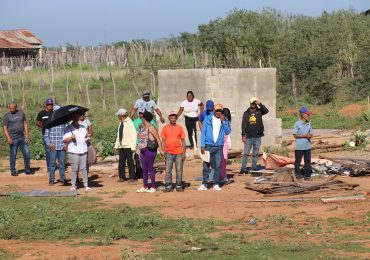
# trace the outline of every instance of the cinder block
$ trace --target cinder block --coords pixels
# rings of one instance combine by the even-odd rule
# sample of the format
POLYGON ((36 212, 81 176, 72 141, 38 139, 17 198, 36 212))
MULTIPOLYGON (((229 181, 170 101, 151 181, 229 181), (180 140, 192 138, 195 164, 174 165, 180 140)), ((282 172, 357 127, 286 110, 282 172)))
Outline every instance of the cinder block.
MULTIPOLYGON (((180 106, 181 102, 186 99, 186 91, 191 90, 194 92, 196 97, 205 103, 207 99, 212 99, 216 103, 221 103, 232 111, 232 132, 231 136, 233 148, 242 148, 243 144, 241 141, 241 126, 242 116, 244 112, 249 106, 249 101, 252 96, 256 96, 269 109, 269 113, 264 116, 265 136, 262 142, 264 146, 271 145, 280 145, 282 135, 281 120, 276 118, 276 68, 240 69, 217 69, 192 69, 170 70, 162 70, 158 71, 159 79, 159 97, 161 110, 166 114, 172 110, 177 110, 180 106)), ((184 119, 179 117, 179 123, 184 125, 184 119)))

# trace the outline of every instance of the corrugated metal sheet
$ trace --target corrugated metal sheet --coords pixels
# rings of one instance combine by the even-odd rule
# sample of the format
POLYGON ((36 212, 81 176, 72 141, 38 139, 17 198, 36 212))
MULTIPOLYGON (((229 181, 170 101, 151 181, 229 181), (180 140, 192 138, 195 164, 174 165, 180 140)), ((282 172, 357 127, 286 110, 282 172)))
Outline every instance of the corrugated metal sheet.
POLYGON ((34 35, 29 31, 24 29, 19 29, 21 30, 6 30, 0 31, 0 48, 22 49, 35 48, 40 48, 43 43, 43 42, 34 35))

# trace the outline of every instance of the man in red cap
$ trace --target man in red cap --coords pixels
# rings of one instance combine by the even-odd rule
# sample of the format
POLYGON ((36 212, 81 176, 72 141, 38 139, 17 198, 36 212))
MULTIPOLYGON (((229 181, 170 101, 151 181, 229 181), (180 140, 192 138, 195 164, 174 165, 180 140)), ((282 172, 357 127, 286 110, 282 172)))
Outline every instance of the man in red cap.
POLYGON ((313 135, 312 128, 311 123, 310 125, 309 119, 312 114, 306 107, 301 107, 299 111, 300 115, 300 119, 294 124, 293 133, 295 140, 296 145, 295 152, 295 174, 297 178, 303 178, 306 180, 311 180, 311 172, 312 174, 311 165, 311 139, 313 135), (304 156, 304 176, 301 175, 300 166, 302 158, 304 156))
POLYGON ((163 145, 165 149, 166 167, 166 177, 165 175, 166 183, 166 187, 164 192, 169 192, 173 191, 172 182, 172 172, 173 164, 175 161, 176 173, 176 191, 181 192, 183 191, 182 183, 183 167, 183 162, 186 157, 185 134, 183 128, 179 125, 176 124, 177 119, 178 115, 175 111, 171 111, 168 118, 170 123, 164 126, 161 132, 161 137, 163 145))

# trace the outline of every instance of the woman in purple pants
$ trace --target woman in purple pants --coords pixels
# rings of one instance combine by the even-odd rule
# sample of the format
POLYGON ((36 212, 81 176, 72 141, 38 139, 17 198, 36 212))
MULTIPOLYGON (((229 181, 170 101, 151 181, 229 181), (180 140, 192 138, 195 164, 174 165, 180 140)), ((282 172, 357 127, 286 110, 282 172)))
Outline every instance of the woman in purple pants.
POLYGON ((140 159, 142 168, 143 176, 143 187, 136 191, 140 193, 147 192, 153 193, 157 191, 155 179, 154 161, 156 157, 157 153, 157 149, 152 150, 147 147, 148 140, 152 141, 156 140, 158 144, 158 148, 159 148, 162 155, 164 154, 161 141, 158 132, 155 127, 152 126, 150 122, 154 119, 152 113, 146 111, 143 115, 143 123, 139 125, 138 137, 140 141, 139 145, 140 151, 140 159), (148 188, 148 181, 149 173, 151 180, 151 189, 148 188))

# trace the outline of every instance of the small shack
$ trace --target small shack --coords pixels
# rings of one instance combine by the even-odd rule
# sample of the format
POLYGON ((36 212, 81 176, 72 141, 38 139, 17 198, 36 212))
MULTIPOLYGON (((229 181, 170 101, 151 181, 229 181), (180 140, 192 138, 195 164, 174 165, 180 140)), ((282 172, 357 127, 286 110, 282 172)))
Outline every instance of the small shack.
MULTIPOLYGON (((221 103, 231 110, 232 118, 231 126, 232 130, 231 139, 233 148, 239 149, 244 147, 241 139, 241 125, 243 113, 249 106, 249 101, 251 97, 256 96, 264 103, 270 112, 262 118, 265 126, 265 136, 262 140, 262 146, 281 146, 282 134, 281 119, 276 118, 276 68, 255 68, 225 69, 215 68, 213 69, 195 69, 161 70, 158 71, 159 87, 159 105, 165 116, 172 110, 177 111, 182 101, 186 99, 186 94, 188 90, 192 90, 197 98, 201 100, 205 103, 207 99, 212 99, 216 103, 221 103)), ((178 122, 184 126, 184 119, 182 115, 178 122)), ((198 138, 201 133, 198 132, 198 138)), ((199 137, 198 139, 198 148, 199 146, 199 137)))
POLYGON ((18 30, 0 30, 0 57, 22 57, 34 58, 41 57, 41 53, 42 47, 43 42, 28 30, 24 29, 20 29, 18 30))

